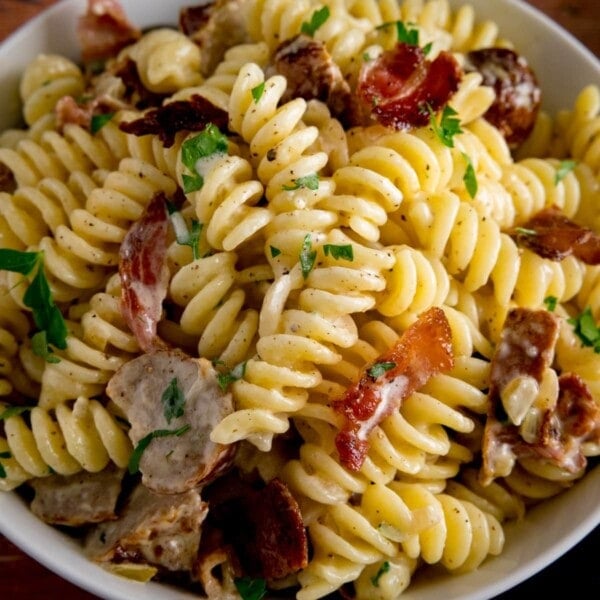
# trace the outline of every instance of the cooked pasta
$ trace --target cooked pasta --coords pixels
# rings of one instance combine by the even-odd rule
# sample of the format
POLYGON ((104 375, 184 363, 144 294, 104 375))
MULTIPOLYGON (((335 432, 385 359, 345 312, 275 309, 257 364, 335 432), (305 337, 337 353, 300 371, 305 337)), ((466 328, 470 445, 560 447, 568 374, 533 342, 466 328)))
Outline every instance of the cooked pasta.
MULTIPOLYGON (((271 591, 293 588, 298 600, 314 600, 340 592, 358 599, 395 600, 428 564, 456 574, 470 571, 503 550, 505 522, 527 517, 528 507, 562 492, 585 475, 587 458, 600 456, 600 332, 600 267, 585 244, 600 234, 600 90, 592 84, 556 116, 538 111, 526 136, 515 145, 491 113, 498 99, 487 73, 471 68, 471 51, 512 52, 513 45, 492 21, 482 22, 468 3, 454 10, 448 0, 250 0, 210 4, 195 32, 162 26, 146 31, 114 52, 97 71, 56 55, 40 55, 24 70, 20 89, 25 127, 0 133, 0 167, 10 175, 0 190, 0 241, 4 272, 0 283, 0 490, 13 490, 36 478, 129 467, 132 483, 142 454, 155 437, 171 438, 161 463, 189 450, 180 439, 190 428, 155 429, 143 438, 138 416, 122 407, 151 391, 114 391, 138 360, 166 358, 174 363, 212 371, 219 401, 231 401, 231 410, 201 407, 214 421, 198 442, 220 448, 204 477, 192 482, 216 504, 237 485, 249 498, 240 513, 268 512, 256 498, 277 480, 297 507, 297 527, 311 551, 301 567, 265 579, 271 591), (542 368, 499 385, 514 314, 547 314, 557 328, 549 348, 527 347, 528 355, 549 358, 542 368), (415 361, 424 378, 385 374, 415 357, 390 356, 433 310, 443 322, 449 341, 428 337, 415 361), (535 218, 557 213, 577 240, 567 250, 544 247, 544 229, 535 229, 535 218), (446 61, 456 73, 439 77, 452 88, 443 102, 430 90, 406 109, 433 67, 446 61), (494 428, 504 428, 502 469, 486 476, 494 428), (402 49, 421 69, 406 91, 394 63, 402 49), (575 388, 587 431, 573 433, 564 414, 575 388), (448 365, 426 371, 437 344, 449 353, 448 365), (77 107, 75 116, 56 107, 66 95, 77 107), (546 440, 550 449, 535 438, 544 414, 546 440), (219 482, 226 467, 231 471, 224 494, 219 482)), ((233 596, 249 548, 234 549, 218 505, 207 535, 195 549, 189 583, 209 597, 233 596)), ((144 418, 170 421, 183 415, 186 399, 175 376, 154 408, 143 405, 144 418)), ((157 570, 150 560, 140 576, 151 578, 157 570)), ((152 382, 158 368, 146 366, 142 377, 152 382)))

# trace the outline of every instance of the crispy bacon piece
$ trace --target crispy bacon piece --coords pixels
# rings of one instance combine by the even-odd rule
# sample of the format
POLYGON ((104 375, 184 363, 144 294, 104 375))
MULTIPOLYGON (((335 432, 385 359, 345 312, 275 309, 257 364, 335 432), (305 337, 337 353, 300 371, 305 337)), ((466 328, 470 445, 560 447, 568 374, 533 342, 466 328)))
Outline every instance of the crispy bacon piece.
POLYGON ((130 122, 120 123, 120 129, 127 133, 131 133, 137 136, 152 134, 158 135, 164 146, 168 148, 173 145, 176 133, 180 131, 202 131, 208 123, 212 123, 221 129, 226 129, 228 122, 228 113, 217 107, 200 95, 192 95, 189 100, 174 101, 157 108, 149 110, 143 117, 130 122))
POLYGON ((207 497, 210 505, 209 520, 223 535, 225 544, 230 544, 234 550, 244 572, 253 577, 262 577, 268 579, 280 579, 296 572, 308 564, 308 541, 299 506, 285 483, 276 478, 260 489, 255 489, 232 474, 216 481, 212 488, 207 488, 207 497))
POLYGON ((516 451, 526 443, 521 438, 517 425, 507 422, 501 396, 504 389, 513 381, 519 377, 529 377, 541 384, 544 372, 552 363, 556 341, 558 337, 559 325, 557 317, 548 311, 523 308, 515 308, 509 312, 504 325, 500 341, 492 358, 488 405, 488 412, 483 439, 481 479, 483 483, 490 483, 496 476, 508 474, 506 465, 511 465, 516 458, 516 451))
POLYGON ((367 369, 357 383, 348 390, 342 399, 333 402, 333 407, 345 417, 345 424, 336 437, 336 444, 342 464, 350 470, 359 471, 365 459, 369 445, 368 436, 375 427, 389 415, 400 407, 402 401, 424 384, 435 374, 452 368, 453 364, 452 344, 450 327, 443 311, 435 306, 419 317, 417 321, 405 331, 395 346, 377 360, 371 368, 367 369), (372 376, 372 369, 378 365, 383 365, 387 370, 379 376, 372 376))
POLYGON ((541 104, 541 91, 534 73, 524 58, 508 48, 486 48, 467 53, 465 71, 479 71, 483 77, 483 84, 494 88, 496 95, 495 101, 485 114, 485 118, 493 124, 501 131, 510 147, 515 149, 528 137, 532 130, 541 104))
POLYGON ((539 212, 520 228, 515 229, 515 236, 519 244, 528 248, 540 256, 555 261, 560 261, 572 254, 587 264, 595 265, 600 263, 600 236, 591 230, 577 224, 564 215, 557 207, 549 207, 539 212))
POLYGON ((158 193, 153 197, 141 218, 133 224, 122 242, 120 250, 119 271, 122 286, 121 299, 121 310, 126 323, 134 334, 141 349, 146 352, 158 348, 164 347, 164 343, 157 337, 157 325, 162 313, 162 303, 166 295, 169 276, 166 262, 168 219, 165 193, 158 193))
POLYGON ((127 45, 137 40, 141 35, 141 31, 131 23, 118 0, 88 0, 87 12, 79 19, 77 31, 82 52, 82 58, 85 63, 93 61, 105 60, 114 56, 127 45))
POLYGON ((393 49, 382 53, 377 59, 364 63, 360 73, 357 91, 359 102, 359 112, 350 117, 354 125, 367 125, 374 119, 382 125, 399 130, 403 130, 426 125, 430 117, 427 105, 435 112, 447 104, 448 100, 457 89, 462 76, 461 68, 451 53, 443 51, 432 61, 428 60, 420 47, 400 42, 393 49))
POLYGON ((340 115, 346 108, 350 99, 350 87, 344 78, 339 68, 332 58, 324 43, 305 34, 301 34, 283 42, 278 48, 274 56, 274 66, 277 72, 287 78, 287 89, 281 101, 286 102, 296 97, 301 97, 307 100, 315 99, 326 102, 334 115, 340 115))

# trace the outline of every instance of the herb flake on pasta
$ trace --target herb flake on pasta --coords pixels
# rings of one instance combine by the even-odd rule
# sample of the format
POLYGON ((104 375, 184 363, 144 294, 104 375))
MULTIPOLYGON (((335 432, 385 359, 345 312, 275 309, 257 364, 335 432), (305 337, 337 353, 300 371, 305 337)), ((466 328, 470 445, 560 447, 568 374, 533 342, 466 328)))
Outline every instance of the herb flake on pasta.
POLYGON ((327 256, 331 255, 334 259, 339 260, 346 260, 352 262, 354 259, 353 250, 353 246, 350 244, 342 245, 328 244, 324 244, 323 249, 325 255, 327 256))
POLYGON ((470 197, 473 198, 476 196, 478 189, 478 184, 474 167, 470 157, 467 154, 463 153, 462 154, 467 164, 463 179, 466 189, 470 197))
POLYGON ((197 135, 183 142, 181 150, 181 159, 183 163, 192 174, 183 174, 182 179, 185 193, 189 193, 201 189, 204 183, 204 178, 202 172, 203 162, 207 159, 217 156, 225 155, 228 150, 228 137, 222 133, 216 125, 209 123, 203 131, 197 135))
POLYGON ((29 275, 35 271, 35 274, 23 296, 23 304, 31 309, 33 318, 38 331, 32 341, 32 348, 35 354, 50 362, 58 362, 58 358, 52 355, 51 345, 61 349, 66 349, 67 345, 66 339, 68 332, 65 321, 61 312, 54 302, 49 284, 44 271, 44 252, 25 252, 9 249, 0 249, 0 269, 19 273, 25 275, 29 275))
POLYGON ((278 248, 271 245, 270 248, 271 257, 274 258, 275 258, 281 254, 281 250, 278 248))
POLYGON ((438 138, 444 145, 450 148, 454 148, 454 136, 463 133, 460 125, 460 121, 457 117, 457 111, 447 104, 441 114, 439 122, 431 106, 427 105, 427 109, 430 115, 430 125, 438 138))
POLYGON ((330 15, 330 10, 328 6, 325 6, 313 12, 310 21, 306 21, 302 23, 301 28, 301 32, 311 37, 313 37, 316 32, 328 19, 330 15))
POLYGON ((305 235, 299 257, 302 275, 306 279, 314 267, 317 254, 316 250, 312 250, 312 242, 310 233, 305 235))
POLYGON ((230 384, 241 379, 244 376, 246 368, 246 362, 242 362, 237 365, 232 369, 225 373, 217 373, 217 380, 218 384, 222 391, 226 392, 230 384))
POLYGON ((558 185, 577 165, 577 161, 573 160, 564 160, 560 162, 560 163, 556 171, 554 179, 554 185, 558 185))
POLYGON ((264 93, 265 87, 265 83, 264 81, 259 84, 253 88, 252 87, 251 92, 254 102, 257 103, 259 102, 264 93))
POLYGON ((90 124, 90 130, 93 135, 102 129, 114 116, 114 113, 104 113, 102 114, 97 114, 92 116, 90 124))
POLYGON ((169 215, 175 234, 178 245, 187 245, 192 249, 193 259, 196 260, 200 258, 200 238, 203 227, 202 223, 195 219, 191 219, 191 226, 189 230, 181 211, 173 210, 169 207, 169 215))
POLYGON ((314 191, 319 188, 319 176, 313 173, 293 180, 293 185, 282 185, 283 190, 288 191, 294 191, 302 188, 306 188, 314 191))
POLYGON ((378 378, 388 371, 392 369, 396 366, 396 362, 380 362, 372 365, 368 372, 368 373, 372 378, 376 379, 378 378))
POLYGON ((374 587, 379 587, 379 581, 382 576, 390 570, 390 565, 389 561, 384 561, 380 567, 376 575, 371 578, 371 582, 374 587))
POLYGON ((572 325, 575 333, 581 341, 583 346, 592 347, 595 353, 600 353, 600 330, 596 323, 590 307, 588 305, 578 316, 568 319, 568 323, 572 325))
POLYGON ((551 312, 554 312, 556 308, 558 302, 558 298, 554 296, 548 296, 543 301, 546 306, 547 310, 551 312))

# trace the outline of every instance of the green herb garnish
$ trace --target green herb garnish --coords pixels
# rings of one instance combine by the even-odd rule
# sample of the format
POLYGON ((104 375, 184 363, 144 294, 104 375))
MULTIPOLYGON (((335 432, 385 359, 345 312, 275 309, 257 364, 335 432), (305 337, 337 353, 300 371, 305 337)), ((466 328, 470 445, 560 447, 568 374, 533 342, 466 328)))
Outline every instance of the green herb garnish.
POLYGON ((34 407, 26 406, 10 406, 5 409, 0 415, 0 421, 8 419, 12 417, 20 415, 27 411, 31 410, 34 407))
POLYGON ((472 162, 470 158, 466 153, 462 153, 463 157, 467 163, 467 166, 463 177, 463 181, 468 192, 471 198, 474 198, 477 193, 478 188, 478 184, 474 168, 472 162))
POLYGON ((304 279, 306 279, 314 267, 317 254, 316 250, 312 250, 311 234, 306 234, 304 238, 302 247, 299 256, 302 274, 304 279))
POLYGON ((52 350, 50 344, 61 349, 66 349, 68 332, 64 318, 59 308, 55 305, 44 269, 44 252, 25 252, 9 249, 0 249, 0 269, 27 275, 36 272, 23 297, 23 304, 31 309, 34 322, 39 332, 44 334, 32 341, 32 348, 35 354, 53 362, 58 362, 58 357, 51 356, 52 350))
POLYGON ((533 236, 537 235, 537 231, 533 229, 526 228, 520 227, 515 227, 514 229, 515 233, 523 235, 532 236, 533 236))
POLYGON ((8 476, 4 467, 0 462, 0 479, 4 479, 8 476))
POLYGON ((388 371, 396 367, 396 362, 382 362, 378 363, 374 363, 368 371, 368 373, 372 378, 376 379, 378 378, 388 371))
POLYGON ((457 111, 448 105, 444 106, 439 123, 434 112, 430 105, 426 105, 430 116, 430 124, 434 132, 440 141, 446 146, 450 148, 454 148, 454 136, 463 132, 460 125, 460 120, 456 117, 457 111))
POLYGON ((182 174, 182 179, 185 193, 189 193, 200 189, 204 183, 204 179, 198 170, 198 161, 212 156, 216 154, 226 154, 228 150, 228 139, 219 129, 216 125, 209 123, 201 133, 183 142, 181 150, 181 159, 183 163, 193 174, 182 174))
POLYGON ((252 87, 251 93, 255 103, 258 103, 264 92, 265 88, 265 83, 264 81, 253 88, 252 87))
POLYGON ((576 167, 578 161, 572 160, 564 160, 560 162, 560 163, 556 171, 554 179, 554 185, 558 185, 558 183, 564 179, 568 174, 570 172, 576 167))
POLYGON ((242 599, 243 600, 261 600, 266 594, 266 581, 263 579, 253 579, 249 577, 243 577, 234 579, 235 585, 242 599))
POLYGON ((313 37, 316 32, 328 19, 330 15, 330 10, 328 6, 325 6, 320 9, 314 11, 309 22, 303 22, 301 26, 301 32, 311 37, 313 37))
POLYGON ((178 383, 178 380, 175 376, 170 382, 163 392, 161 399, 164 415, 166 420, 169 425, 173 418, 181 417, 184 413, 185 397, 178 383))
POLYGON ((547 310, 550 312, 554 312, 556 308, 558 302, 558 298, 554 296, 548 296, 543 301, 546 306, 547 310))
POLYGON ((405 43, 412 46, 419 46, 419 29, 408 28, 403 21, 396 21, 397 39, 398 42, 405 43))
POLYGON ((293 180, 293 185, 283 185, 282 189, 286 191, 293 191, 302 188, 307 188, 311 190, 317 190, 319 187, 319 176, 316 174, 312 174, 303 176, 293 180))
POLYGON ((217 374, 217 379, 219 386, 223 391, 227 390, 230 384, 241 379, 244 376, 246 368, 246 362, 242 362, 237 365, 227 373, 221 373, 217 374))
POLYGON ((273 246, 270 246, 271 257, 274 258, 280 255, 281 254, 281 250, 280 249, 273 246))
POLYGON ((187 432, 192 427, 188 424, 180 428, 173 430, 162 429, 153 431, 148 434, 139 441, 132 453, 128 465, 128 472, 133 475, 139 471, 139 464, 143 453, 153 440, 157 438, 172 436, 180 436, 187 432))
POLYGON ((382 576, 390 570, 390 564, 388 561, 384 561, 381 565, 376 575, 371 578, 371 582, 374 587, 379 587, 379 581, 382 576))
POLYGON ((169 216, 175 232, 176 240, 179 245, 186 245, 191 247, 194 261, 200 258, 200 238, 203 227, 202 223, 195 219, 191 219, 191 227, 189 230, 181 212, 176 210, 169 210, 169 216))
POLYGON ((323 249, 325 255, 327 256, 331 255, 334 259, 338 260, 342 259, 344 260, 353 261, 354 258, 353 253, 353 246, 350 244, 344 245, 324 244, 323 249))
POLYGON ((591 309, 588 305, 579 316, 568 319, 568 323, 572 325, 575 333, 580 339, 583 346, 593 347, 595 353, 600 353, 600 330, 597 325, 591 311, 591 309))
POLYGON ((92 134, 96 133, 110 121, 113 117, 115 113, 106 113, 102 114, 93 115, 91 119, 90 126, 90 130, 92 134))

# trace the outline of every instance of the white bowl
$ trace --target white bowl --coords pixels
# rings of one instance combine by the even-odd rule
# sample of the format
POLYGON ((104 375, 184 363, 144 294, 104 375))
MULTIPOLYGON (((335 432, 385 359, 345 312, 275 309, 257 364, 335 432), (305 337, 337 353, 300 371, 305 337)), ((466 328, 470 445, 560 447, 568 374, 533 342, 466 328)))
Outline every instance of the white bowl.
MULTIPOLYGON (((464 575, 416 581, 403 596, 406 600, 426 600, 451 599, 472 600, 489 598, 514 586, 541 570, 566 552, 600 524, 600 466, 570 490, 530 511, 522 523, 508 524, 505 550, 499 557, 487 560, 477 571, 464 575)), ((479 18, 490 18, 497 22, 504 36, 511 39, 535 69, 545 94, 544 107, 552 112, 571 106, 579 90, 589 83, 600 83, 600 63, 585 47, 544 15, 519 0, 471 0, 479 18)), ((67 537, 33 517, 26 506, 14 493, 0 494, 0 531, 32 557, 69 581, 103 598, 118 600, 128 600, 143 595, 144 600, 189 599, 197 597, 156 583, 140 584, 111 575, 84 558, 78 545, 67 537)), ((0 86, 3 91, 3 108, 0 112, 0 130, 17 123, 19 116, 17 87, 20 74, 37 53, 50 51, 62 53, 74 59, 78 56, 74 25, 77 17, 85 8, 86 0, 64 0, 38 16, 9 38, 0 48, 0 86)), ((121 0, 132 21, 142 27, 176 22, 179 7, 191 4, 189 0, 165 2, 161 0, 121 0)), ((581 589, 586 582, 573 582, 573 590, 581 589)), ((463 4, 463 0, 450 1, 455 5, 463 4)))

